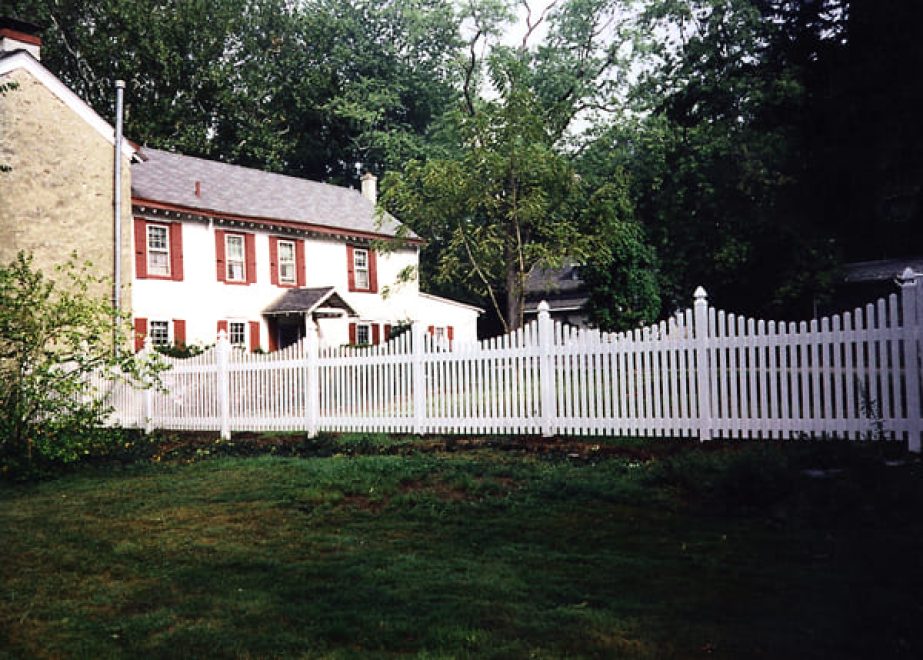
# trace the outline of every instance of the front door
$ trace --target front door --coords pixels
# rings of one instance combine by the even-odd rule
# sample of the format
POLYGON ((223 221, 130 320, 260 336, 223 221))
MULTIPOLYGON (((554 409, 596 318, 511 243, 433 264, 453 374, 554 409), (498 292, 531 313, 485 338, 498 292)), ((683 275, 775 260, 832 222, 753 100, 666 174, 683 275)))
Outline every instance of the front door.
POLYGON ((301 340, 305 335, 305 323, 303 314, 292 314, 290 315, 277 317, 276 325, 277 341, 277 345, 279 349, 283 349, 301 340))

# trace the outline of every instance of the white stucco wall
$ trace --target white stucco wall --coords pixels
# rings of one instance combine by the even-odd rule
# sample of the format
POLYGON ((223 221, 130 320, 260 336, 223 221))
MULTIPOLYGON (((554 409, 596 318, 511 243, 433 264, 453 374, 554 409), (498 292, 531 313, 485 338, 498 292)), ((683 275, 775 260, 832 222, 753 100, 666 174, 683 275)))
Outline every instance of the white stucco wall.
MULTIPOLYGON (((133 281, 133 313, 136 318, 171 321, 178 318, 186 321, 186 343, 205 345, 215 342, 218 320, 260 322, 261 349, 269 349, 268 326, 262 311, 287 290, 271 284, 269 256, 269 237, 276 234, 254 230, 257 272, 257 282, 249 285, 229 284, 217 281, 214 224, 201 221, 182 221, 184 277, 182 281, 139 279, 132 263, 133 281)), ((477 311, 467 306, 420 294, 417 281, 397 282, 399 275, 406 267, 418 265, 418 249, 413 247, 377 254, 377 280, 379 293, 348 292, 347 245, 344 240, 307 238, 305 242, 305 287, 333 286, 338 294, 358 313, 358 317, 322 320, 319 329, 324 343, 336 345, 348 342, 348 322, 401 323, 419 319, 428 325, 453 326, 456 340, 471 341, 476 339, 477 311)), ((149 216, 150 221, 164 223, 163 217, 149 216)), ((228 227, 220 227, 230 232, 244 231, 228 227)))

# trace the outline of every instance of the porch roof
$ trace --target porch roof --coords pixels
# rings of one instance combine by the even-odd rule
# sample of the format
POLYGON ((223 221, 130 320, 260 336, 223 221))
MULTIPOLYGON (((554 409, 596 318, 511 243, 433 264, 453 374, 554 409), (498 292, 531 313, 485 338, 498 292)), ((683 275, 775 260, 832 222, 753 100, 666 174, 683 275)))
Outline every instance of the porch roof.
POLYGON ((342 309, 350 316, 358 316, 354 309, 339 296, 333 287, 320 287, 318 288, 306 288, 290 289, 285 292, 264 310, 263 314, 267 316, 273 316, 297 313, 311 314, 320 307, 342 309))

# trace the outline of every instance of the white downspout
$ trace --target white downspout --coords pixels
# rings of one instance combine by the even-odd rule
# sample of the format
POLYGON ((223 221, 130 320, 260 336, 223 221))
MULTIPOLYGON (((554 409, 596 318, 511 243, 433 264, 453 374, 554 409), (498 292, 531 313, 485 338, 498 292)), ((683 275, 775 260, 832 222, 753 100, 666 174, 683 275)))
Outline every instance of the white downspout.
POLYGON ((113 328, 113 334, 114 352, 119 353, 117 324, 120 323, 121 309, 121 282, 122 276, 121 269, 122 253, 121 248, 122 236, 121 197, 122 179, 121 175, 122 165, 121 161, 123 122, 123 96, 126 83, 122 80, 115 80, 116 94, 116 109, 114 155, 114 269, 113 302, 116 327, 113 328))

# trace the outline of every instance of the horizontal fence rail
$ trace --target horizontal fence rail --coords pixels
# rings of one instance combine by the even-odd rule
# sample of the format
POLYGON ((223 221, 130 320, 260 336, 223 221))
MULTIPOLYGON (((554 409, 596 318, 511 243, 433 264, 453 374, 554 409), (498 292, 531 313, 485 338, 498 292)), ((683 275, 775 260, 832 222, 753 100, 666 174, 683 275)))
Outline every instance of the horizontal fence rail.
POLYGON ((163 388, 137 389, 123 383, 108 385, 105 393, 114 410, 111 423, 127 427, 220 431, 225 438, 233 431, 366 431, 378 432, 609 435, 750 438, 824 437, 907 440, 911 451, 921 450, 921 331, 923 312, 920 277, 907 271, 899 281, 900 293, 843 314, 800 323, 755 320, 711 308, 701 287, 696 292, 693 306, 657 324, 617 334, 568 327, 552 320, 543 304, 537 319, 509 335, 472 343, 449 342, 426 334, 419 323, 382 345, 367 347, 320 347, 316 333, 309 331, 302 342, 268 355, 248 354, 232 348, 223 332, 214 348, 190 359, 164 358, 170 368, 162 376, 163 388))

